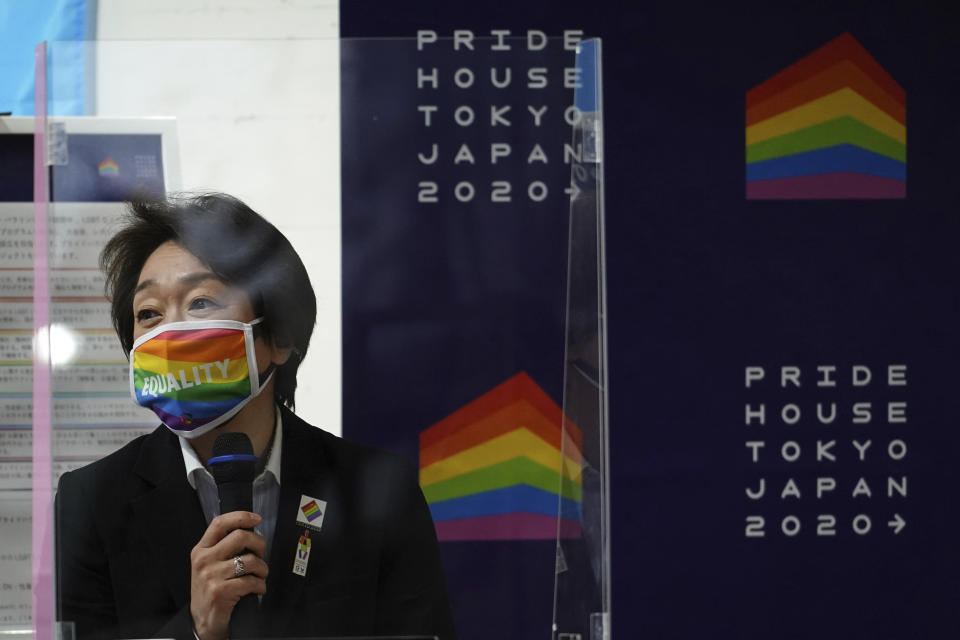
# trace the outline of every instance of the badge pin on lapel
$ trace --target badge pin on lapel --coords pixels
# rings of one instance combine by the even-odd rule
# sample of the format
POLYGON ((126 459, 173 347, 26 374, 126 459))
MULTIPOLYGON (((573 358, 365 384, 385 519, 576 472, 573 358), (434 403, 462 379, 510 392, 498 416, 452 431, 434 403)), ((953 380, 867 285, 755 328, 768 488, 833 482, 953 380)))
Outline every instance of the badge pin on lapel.
POLYGON ((307 495, 301 495, 300 502, 296 518, 297 524, 304 527, 304 532, 298 541, 292 573, 305 577, 311 548, 311 540, 309 536, 311 530, 317 532, 321 530, 325 512, 327 507, 327 502, 307 495))
POLYGON ((303 534, 299 539, 293 567, 293 573, 305 578, 311 547, 311 541, 309 537, 309 529, 305 529, 303 534))

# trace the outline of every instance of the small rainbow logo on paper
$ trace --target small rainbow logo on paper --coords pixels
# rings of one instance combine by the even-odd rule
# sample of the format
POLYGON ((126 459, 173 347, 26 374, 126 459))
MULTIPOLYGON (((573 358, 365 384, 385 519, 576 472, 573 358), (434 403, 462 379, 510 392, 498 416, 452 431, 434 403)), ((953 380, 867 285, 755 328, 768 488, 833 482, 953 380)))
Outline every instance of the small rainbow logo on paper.
POLYGON ((555 539, 559 533, 562 537, 579 537, 581 529, 582 499, 582 434, 568 419, 564 430, 561 408, 525 373, 521 372, 422 432, 420 436, 420 483, 434 520, 440 541, 475 540, 518 540, 555 539))
POLYGON ((906 197, 906 96, 904 90, 850 34, 845 33, 748 91, 746 95, 746 198, 752 200, 775 199, 901 199, 906 197))
POLYGON ((322 511, 315 501, 312 501, 300 508, 309 522, 313 522, 317 518, 323 515, 322 511))
POLYGON ((107 157, 98 164, 98 174, 103 177, 119 177, 119 167, 115 161, 110 157, 107 157))

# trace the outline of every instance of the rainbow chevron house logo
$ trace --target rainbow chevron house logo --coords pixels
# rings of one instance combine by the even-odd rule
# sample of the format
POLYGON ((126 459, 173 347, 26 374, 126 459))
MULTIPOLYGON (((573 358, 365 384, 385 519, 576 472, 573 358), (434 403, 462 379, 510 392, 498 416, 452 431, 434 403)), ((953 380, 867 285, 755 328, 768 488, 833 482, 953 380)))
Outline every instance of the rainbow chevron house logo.
POLYGON ((582 497, 581 456, 582 436, 578 428, 568 421, 566 430, 561 429, 562 411, 526 373, 521 372, 422 432, 420 436, 420 481, 441 541, 476 540, 530 540, 580 536, 582 497))
POLYGON ((845 33, 747 92, 746 97, 746 199, 901 199, 906 197, 906 95, 902 88, 850 34, 845 33))
POLYGON ((111 157, 107 157, 98 164, 98 172, 100 176, 105 177, 114 178, 119 176, 119 166, 111 157))

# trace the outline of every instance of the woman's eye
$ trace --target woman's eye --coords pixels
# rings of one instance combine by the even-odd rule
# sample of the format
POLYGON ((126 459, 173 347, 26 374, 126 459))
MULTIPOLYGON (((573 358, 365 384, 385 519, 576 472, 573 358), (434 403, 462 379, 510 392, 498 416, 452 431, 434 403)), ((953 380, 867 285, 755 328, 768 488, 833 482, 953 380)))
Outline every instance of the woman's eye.
POLYGON ((190 310, 198 311, 214 309, 217 305, 212 301, 208 299, 204 298, 197 298, 190 303, 190 310))
POLYGON ((136 318, 138 322, 145 322, 157 316, 157 312, 151 309, 142 309, 136 313, 136 318))

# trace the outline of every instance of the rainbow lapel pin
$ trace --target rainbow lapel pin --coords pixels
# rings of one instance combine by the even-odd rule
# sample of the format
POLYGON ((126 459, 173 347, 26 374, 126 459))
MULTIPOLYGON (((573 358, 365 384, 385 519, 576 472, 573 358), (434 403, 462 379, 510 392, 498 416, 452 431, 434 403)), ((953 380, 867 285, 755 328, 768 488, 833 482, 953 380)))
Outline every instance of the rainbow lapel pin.
POLYGON ((319 532, 321 529, 327 505, 326 501, 301 494, 300 504, 297 514, 297 523, 306 528, 319 532))
POLYGON ((301 494, 296 520, 298 525, 304 528, 303 535, 299 536, 292 572, 295 574, 305 578, 311 549, 310 531, 320 532, 328 502, 313 497, 301 494))

